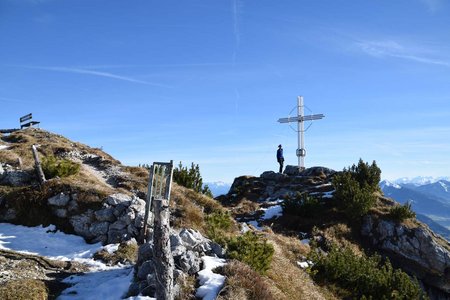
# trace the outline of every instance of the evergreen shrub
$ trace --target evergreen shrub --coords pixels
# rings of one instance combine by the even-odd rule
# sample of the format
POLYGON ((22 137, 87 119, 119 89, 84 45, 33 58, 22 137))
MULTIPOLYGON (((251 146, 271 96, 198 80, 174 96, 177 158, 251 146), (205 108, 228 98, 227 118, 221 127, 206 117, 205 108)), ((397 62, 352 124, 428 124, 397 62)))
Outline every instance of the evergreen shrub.
POLYGON ((309 269, 315 280, 324 283, 332 283, 350 292, 354 299, 426 299, 419 285, 417 279, 412 279, 404 272, 399 269, 394 269, 388 259, 384 263, 379 255, 368 256, 364 254, 360 256, 355 255, 350 248, 343 248, 333 247, 331 251, 326 255, 321 255, 314 252, 311 258, 315 264, 309 269))
POLYGON ((236 259, 245 263, 261 274, 264 274, 270 267, 272 257, 274 253, 274 249, 272 245, 267 242, 267 240, 260 237, 256 234, 249 231, 242 235, 235 237, 231 238, 228 242, 228 254, 231 259, 236 259))
POLYGON ((334 197, 337 201, 338 205, 346 214, 351 219, 356 220, 367 213, 372 208, 376 201, 375 191, 379 190, 378 186, 380 179, 381 171, 377 166, 375 161, 370 165, 364 162, 360 158, 358 165, 354 165, 348 169, 345 169, 341 172, 335 175, 332 182, 335 189, 334 197))
POLYGON ((408 202, 403 205, 396 205, 392 207, 391 206, 388 216, 389 218, 398 222, 401 222, 407 219, 411 218, 415 218, 416 216, 415 212, 411 209, 411 204, 412 203, 408 202))
POLYGON ((214 212, 206 217, 206 226, 207 236, 212 240, 218 243, 223 246, 225 246, 227 242, 226 233, 228 231, 232 228, 233 222, 229 213, 222 211, 218 212, 214 212))
POLYGON ((283 210, 283 214, 287 214, 292 215, 304 217, 313 217, 318 215, 322 210, 322 206, 318 199, 310 196, 306 193, 298 194, 298 197, 290 199, 286 199, 281 205, 283 210))
POLYGON ((67 159, 60 159, 53 156, 44 157, 42 161, 42 168, 45 175, 47 179, 53 178, 58 176, 59 178, 66 177, 77 174, 80 169, 80 165, 67 159))
POLYGON ((173 170, 173 180, 178 184, 188 188, 192 189, 197 192, 205 195, 211 197, 213 197, 212 193, 208 186, 208 185, 203 186, 203 181, 202 177, 200 173, 200 169, 198 164, 191 163, 191 167, 189 169, 183 166, 181 161, 176 169, 173 170))

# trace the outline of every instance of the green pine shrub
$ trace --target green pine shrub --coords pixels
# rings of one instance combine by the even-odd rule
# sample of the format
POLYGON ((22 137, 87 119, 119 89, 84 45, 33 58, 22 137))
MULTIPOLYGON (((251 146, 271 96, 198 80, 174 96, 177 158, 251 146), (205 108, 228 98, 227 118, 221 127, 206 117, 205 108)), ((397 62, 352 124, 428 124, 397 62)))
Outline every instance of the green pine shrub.
POLYGON ((259 273, 264 274, 270 267, 271 262, 274 251, 273 246, 264 239, 252 232, 246 232, 245 234, 235 237, 231 238, 228 242, 228 254, 231 259, 236 259, 243 262, 247 264, 259 273))
POLYGON ((406 203, 402 205, 396 205, 390 208, 388 215, 389 218, 397 222, 401 222, 407 219, 411 218, 415 218, 416 216, 415 212, 412 210, 410 201, 406 203))
POLYGON ((368 255, 357 256, 348 248, 343 248, 333 247, 327 255, 322 255, 312 251, 313 266, 309 270, 315 280, 324 283, 331 283, 351 293, 353 299, 427 299, 419 285, 417 279, 412 279, 404 272, 399 269, 394 269, 388 259, 383 262, 380 255, 366 256, 368 255))
POLYGON ((335 175, 332 182, 335 189, 334 197, 337 201, 338 205, 346 214, 351 220, 357 220, 364 215, 373 207, 376 202, 376 196, 373 194, 379 189, 378 185, 380 180, 381 171, 377 166, 375 161, 370 165, 364 162, 360 158, 358 165, 354 165, 348 169, 345 169, 341 172, 335 175))
POLYGON ((307 193, 300 193, 297 198, 287 199, 281 204, 283 210, 283 214, 287 214, 292 215, 304 217, 313 217, 318 215, 323 209, 322 205, 317 198, 309 196, 307 193))
POLYGON ((58 176, 59 178, 66 177, 77 174, 80 169, 80 165, 74 162, 67 159, 60 159, 53 156, 46 156, 42 161, 42 168, 45 175, 47 179, 53 178, 58 176))
POLYGON ((198 164, 191 163, 190 169, 182 165, 181 161, 176 169, 173 170, 173 180, 178 184, 187 188, 193 189, 195 191, 203 194, 212 198, 213 196, 211 191, 207 185, 203 185, 203 181, 202 177, 200 173, 200 169, 198 164))
POLYGON ((233 222, 229 213, 224 211, 218 211, 220 212, 215 212, 211 214, 206 217, 206 228, 207 236, 212 240, 218 243, 224 247, 227 243, 227 232, 233 227, 233 222))

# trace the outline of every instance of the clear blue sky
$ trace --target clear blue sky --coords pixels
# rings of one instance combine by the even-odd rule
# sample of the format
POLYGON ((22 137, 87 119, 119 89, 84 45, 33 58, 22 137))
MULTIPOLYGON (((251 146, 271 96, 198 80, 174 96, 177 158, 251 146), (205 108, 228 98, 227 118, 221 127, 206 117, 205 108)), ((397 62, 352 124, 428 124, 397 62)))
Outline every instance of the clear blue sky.
POLYGON ((311 113, 323 113, 326 117, 312 125, 306 134, 307 166, 324 166, 339 170, 357 162, 360 157, 367 161, 376 160, 383 172, 382 177, 388 179, 406 176, 450 176, 450 2, 443 0, 352 1, 348 0, 308 1, 243 0, 221 1, 25 0, 0 0, 0 128, 18 127, 18 117, 30 112, 42 123, 41 127, 95 147, 102 147, 125 164, 134 165, 169 160, 199 163, 205 181, 230 181, 238 175, 258 175, 264 171, 277 169, 275 154, 278 144, 283 144, 287 164, 296 164, 297 135, 288 126, 276 123, 278 118, 287 116, 296 103, 296 97, 302 94, 311 113))

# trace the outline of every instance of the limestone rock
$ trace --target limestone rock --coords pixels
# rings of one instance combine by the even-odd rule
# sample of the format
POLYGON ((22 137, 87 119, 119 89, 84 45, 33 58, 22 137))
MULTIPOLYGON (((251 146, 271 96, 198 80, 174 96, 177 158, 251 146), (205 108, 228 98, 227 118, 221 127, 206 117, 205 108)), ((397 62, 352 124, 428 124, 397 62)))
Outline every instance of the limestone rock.
POLYGON ((69 203, 70 199, 70 195, 67 195, 63 193, 61 193, 52 197, 47 200, 48 204, 56 206, 65 206, 69 203))
POLYGON ((112 208, 106 208, 99 210, 95 211, 95 216, 98 221, 106 221, 111 222, 115 221, 116 217, 114 215, 114 209, 112 208))
POLYGON ((31 178, 30 174, 28 172, 20 170, 7 170, 3 173, 2 177, 3 177, 0 183, 5 185, 16 186, 22 186, 26 185, 30 182, 31 178))
POLYGON ((76 215, 71 217, 69 220, 70 224, 73 226, 75 233, 89 239, 94 237, 89 229, 92 221, 93 215, 93 210, 89 210, 84 213, 80 215, 76 215))
POLYGON ((137 277, 139 280, 143 280, 147 279, 147 275, 155 272, 153 262, 150 260, 148 260, 138 267, 137 273, 137 277))
POLYGON ((126 228, 121 230, 113 229, 111 229, 111 225, 108 232, 108 237, 107 242, 110 243, 119 243, 129 238, 129 235, 126 229, 126 228))
POLYGON ((127 206, 129 206, 132 199, 131 197, 125 194, 117 193, 115 194, 113 194, 107 197, 106 202, 107 203, 111 205, 115 206, 119 204, 123 204, 127 206))
POLYGON ((405 269, 413 271, 417 277, 428 284, 446 292, 450 294, 450 243, 438 238, 427 228, 423 225, 411 228, 393 221, 385 220, 379 220, 370 215, 363 218, 363 222, 361 231, 362 235, 367 237, 370 242, 376 247, 384 251, 393 259, 398 261, 405 269))
POLYGON ((174 257, 175 263, 176 265, 180 267, 182 271, 191 275, 196 273, 200 270, 201 260, 198 255, 194 252, 190 250, 189 250, 185 252, 180 256, 175 258, 174 257))
POLYGON ((109 223, 107 222, 96 222, 92 224, 89 229, 92 235, 97 236, 106 235, 108 232, 109 227, 109 223))
POLYGON ((192 249, 199 244, 203 242, 205 238, 197 231, 196 231, 192 229, 182 229, 182 230, 179 235, 183 242, 184 246, 188 249, 192 249))
POLYGON ((212 252, 220 258, 224 258, 226 254, 226 250, 219 245, 219 244, 215 242, 211 242, 210 244, 212 252))

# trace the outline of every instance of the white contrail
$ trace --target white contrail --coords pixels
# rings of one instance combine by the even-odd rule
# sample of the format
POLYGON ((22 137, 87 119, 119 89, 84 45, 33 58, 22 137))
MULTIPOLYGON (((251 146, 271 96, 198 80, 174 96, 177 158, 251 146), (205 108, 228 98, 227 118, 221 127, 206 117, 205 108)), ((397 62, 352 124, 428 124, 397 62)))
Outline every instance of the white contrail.
POLYGON ((240 5, 239 0, 232 0, 232 10, 233 26, 233 30, 235 41, 232 60, 234 65, 236 61, 236 59, 237 54, 240 44, 240 38, 239 17, 239 7, 240 5))
POLYGON ((154 86, 170 88, 170 86, 157 83, 140 80, 131 77, 123 76, 111 73, 85 69, 80 68, 66 67, 59 67, 37 66, 19 66, 26 68, 44 70, 48 71, 63 72, 80 74, 84 74, 114 79, 119 80, 136 83, 154 86))

